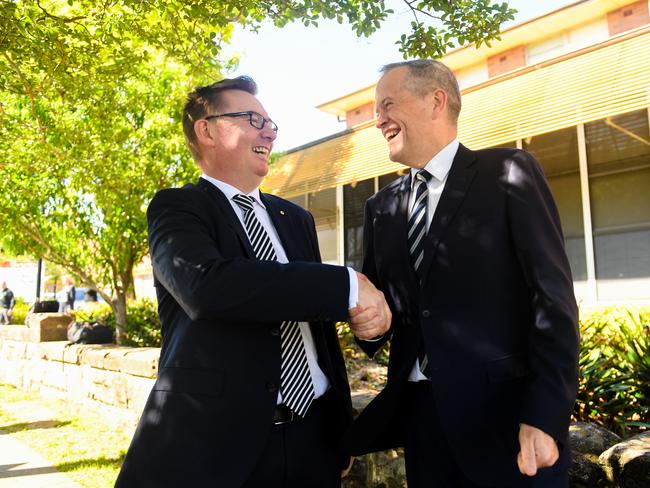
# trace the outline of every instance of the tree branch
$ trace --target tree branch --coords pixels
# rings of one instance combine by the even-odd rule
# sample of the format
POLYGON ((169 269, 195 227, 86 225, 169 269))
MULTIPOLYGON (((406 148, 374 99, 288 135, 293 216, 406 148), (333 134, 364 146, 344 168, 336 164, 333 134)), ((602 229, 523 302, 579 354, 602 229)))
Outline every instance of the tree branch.
POLYGON ((47 17, 64 22, 65 23, 77 22, 78 21, 86 18, 85 16, 69 17, 69 18, 57 16, 51 14, 40 5, 40 1, 37 1, 37 5, 38 7, 47 17))
POLYGON ((421 13, 433 19, 440 20, 442 20, 441 17, 435 15, 427 11, 413 6, 413 4, 417 1, 415 0, 403 0, 405 4, 409 5, 408 6, 411 10, 412 11, 415 18, 416 22, 419 22, 419 20, 416 13, 417 12, 421 13))

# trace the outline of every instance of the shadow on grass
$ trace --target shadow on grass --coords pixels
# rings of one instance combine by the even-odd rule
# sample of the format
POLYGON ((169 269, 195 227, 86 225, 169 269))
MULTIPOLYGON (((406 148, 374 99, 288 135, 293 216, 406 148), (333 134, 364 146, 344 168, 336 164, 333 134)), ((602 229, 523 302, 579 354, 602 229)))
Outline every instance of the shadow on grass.
POLYGON ((57 470, 63 472, 68 472, 91 468, 100 468, 119 469, 123 463, 126 452, 122 451, 118 457, 103 457, 105 456, 89 459, 81 459, 77 461, 57 464, 55 465, 57 470))
POLYGON ((7 425, 0 425, 0 433, 12 434, 13 433, 31 430, 58 428, 70 424, 70 421, 46 420, 40 421, 24 422, 7 425))

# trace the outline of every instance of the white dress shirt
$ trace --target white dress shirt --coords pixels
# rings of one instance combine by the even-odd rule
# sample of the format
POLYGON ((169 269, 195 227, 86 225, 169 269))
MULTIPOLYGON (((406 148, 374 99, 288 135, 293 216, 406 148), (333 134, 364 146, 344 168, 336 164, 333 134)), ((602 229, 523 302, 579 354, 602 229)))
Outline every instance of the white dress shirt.
MULTIPOLYGON (((315 393, 315 398, 322 396, 329 387, 329 381, 319 366, 317 352, 311 331, 307 322, 300 322, 300 330, 304 344, 315 393)), ((277 261, 281 263, 288 263, 288 259, 276 230, 260 197, 259 189, 256 189, 246 195, 254 197, 254 213, 268 234, 277 257, 277 261)), ((233 200, 234 195, 245 194, 232 186, 202 173, 201 177, 215 185, 227 198, 246 232, 243 209, 233 200)), ((348 267, 350 290, 348 308, 352 308, 356 306, 358 299, 358 283, 355 271, 348 267)), ((283 403, 280 391, 278 397, 278 404, 283 403)))
MULTIPOLYGON (((455 139, 437 153, 424 167, 432 176, 427 183, 428 191, 428 199, 426 228, 428 233, 428 231, 447 180, 448 175, 459 146, 459 141, 455 139)), ((416 357, 415 363, 411 371, 408 379, 415 382, 428 379, 420 372, 419 361, 416 357)), ((414 202, 415 194, 414 187, 416 180, 415 176, 419 169, 411 168, 411 188, 408 205, 409 215, 414 202)))

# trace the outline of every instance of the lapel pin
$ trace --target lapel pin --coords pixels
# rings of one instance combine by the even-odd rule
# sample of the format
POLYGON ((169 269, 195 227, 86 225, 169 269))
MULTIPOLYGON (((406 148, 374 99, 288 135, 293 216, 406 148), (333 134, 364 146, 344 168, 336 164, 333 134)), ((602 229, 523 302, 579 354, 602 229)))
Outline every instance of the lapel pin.
POLYGON ((280 210, 280 214, 283 215, 285 215, 285 212, 282 210, 280 210))

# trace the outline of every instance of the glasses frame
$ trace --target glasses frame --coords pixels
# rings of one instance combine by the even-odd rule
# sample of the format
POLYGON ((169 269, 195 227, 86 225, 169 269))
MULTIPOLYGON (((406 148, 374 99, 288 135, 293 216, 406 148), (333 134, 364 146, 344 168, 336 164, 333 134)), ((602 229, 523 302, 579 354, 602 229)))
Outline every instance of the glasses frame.
POLYGON ((206 120, 216 119, 224 117, 237 117, 248 116, 248 120, 250 125, 255 128, 259 130, 263 129, 267 123, 269 124, 274 133, 278 133, 278 128, 277 124, 270 119, 265 118, 265 117, 257 112, 253 111, 242 111, 240 112, 236 112, 220 114, 209 115, 203 118, 206 120), (255 124, 253 120, 254 116, 257 116, 262 121, 260 126, 255 124))

